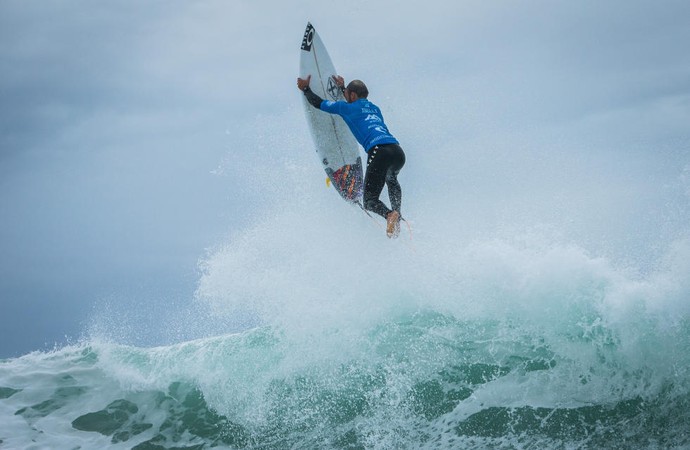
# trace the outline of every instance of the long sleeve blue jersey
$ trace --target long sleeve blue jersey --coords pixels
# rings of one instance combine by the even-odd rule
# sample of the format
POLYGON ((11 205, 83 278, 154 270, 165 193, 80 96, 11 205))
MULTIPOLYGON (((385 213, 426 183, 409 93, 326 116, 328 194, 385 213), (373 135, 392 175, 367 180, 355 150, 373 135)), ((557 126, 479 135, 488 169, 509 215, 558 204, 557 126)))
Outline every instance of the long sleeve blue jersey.
POLYGON ((390 133, 385 124, 380 109, 366 98, 362 98, 352 103, 341 101, 336 102, 327 100, 323 100, 320 105, 321 110, 332 114, 336 114, 342 117, 359 143, 367 152, 376 145, 391 144, 399 144, 396 138, 390 133))

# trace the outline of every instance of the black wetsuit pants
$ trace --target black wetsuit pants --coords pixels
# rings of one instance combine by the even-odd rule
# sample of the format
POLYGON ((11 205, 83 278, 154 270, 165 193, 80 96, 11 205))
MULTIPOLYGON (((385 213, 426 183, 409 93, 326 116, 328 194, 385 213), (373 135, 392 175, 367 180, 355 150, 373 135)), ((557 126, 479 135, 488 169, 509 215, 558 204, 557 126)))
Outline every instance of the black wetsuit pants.
POLYGON ((364 184, 364 189, 363 200, 365 209, 380 215, 385 218, 393 210, 400 212, 402 195, 400 185, 397 179, 397 175, 405 163, 405 155, 403 150, 398 144, 385 144, 373 147, 367 153, 367 166, 364 184), (391 203, 390 209, 379 199, 385 183, 388 187, 388 192, 391 203))

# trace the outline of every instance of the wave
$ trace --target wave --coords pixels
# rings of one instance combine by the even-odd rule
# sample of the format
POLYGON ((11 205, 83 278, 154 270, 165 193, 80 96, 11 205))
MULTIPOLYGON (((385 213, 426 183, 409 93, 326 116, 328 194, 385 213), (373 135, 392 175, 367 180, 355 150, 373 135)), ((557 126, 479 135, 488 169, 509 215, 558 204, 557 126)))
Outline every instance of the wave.
MULTIPOLYGON (((197 300, 212 307, 215 318, 252 312, 260 325, 244 331, 157 347, 126 346, 93 336, 78 345, 3 361, 0 365, 0 445, 9 448, 249 448, 683 448, 689 446, 690 366, 690 327, 687 298, 690 291, 690 244, 679 240, 656 271, 642 276, 568 245, 519 245, 497 240, 470 243, 458 251, 424 248, 425 241, 415 242, 415 249, 364 236, 369 253, 380 257, 324 271, 312 255, 292 254, 284 235, 270 232, 300 220, 287 211, 284 217, 265 222, 208 256, 197 300), (397 270, 379 278, 383 256, 395 258, 397 270)), ((349 249, 324 236, 316 239, 329 255, 337 250, 347 262, 362 248, 349 249)))
MULTIPOLYGON (((533 202, 496 201, 511 185, 494 186, 495 194, 476 197, 476 186, 456 186, 442 174, 405 198, 413 228, 396 242, 385 239, 380 223, 335 200, 332 192, 312 189, 313 169, 307 154, 282 166, 280 189, 262 189, 261 215, 206 254, 193 305, 170 301, 141 306, 109 304, 95 314, 83 341, 48 353, 38 352, 0 362, 0 446, 8 448, 84 448, 379 449, 690 448, 690 375, 690 242, 687 238, 687 185, 676 185, 665 206, 676 215, 648 215, 620 202, 616 194, 602 203, 620 220, 600 234, 602 219, 588 229, 582 226, 606 207, 590 210, 576 206, 603 191, 596 186, 560 185, 557 197, 582 202, 554 207, 553 188, 527 190, 523 196, 542 195, 533 202), (446 198, 476 213, 447 209, 446 198), (641 215, 647 220, 643 231, 630 232, 641 220, 628 220, 641 215), (151 344, 163 335, 164 346, 151 344)), ((496 182, 514 169, 511 159, 486 158, 505 162, 494 176, 496 182)), ((668 193, 664 191, 649 195, 650 204, 668 193)), ((302 141, 287 144, 303 149, 302 141)))

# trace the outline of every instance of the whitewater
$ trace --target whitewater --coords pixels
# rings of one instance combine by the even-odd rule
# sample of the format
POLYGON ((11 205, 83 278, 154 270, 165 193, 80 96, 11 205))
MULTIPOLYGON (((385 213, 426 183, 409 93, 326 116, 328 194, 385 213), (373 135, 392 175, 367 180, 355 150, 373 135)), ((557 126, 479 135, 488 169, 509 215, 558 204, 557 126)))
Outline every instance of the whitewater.
MULTIPOLYGON (((552 449, 690 449, 690 207, 690 166, 678 166, 682 151, 663 164, 609 162, 572 151, 520 146, 481 141, 426 148, 407 136, 408 166, 403 170, 404 210, 413 227, 397 240, 386 239, 382 223, 371 219, 324 187, 298 110, 291 110, 274 122, 288 123, 262 135, 256 145, 258 151, 284 144, 286 150, 274 164, 281 181, 267 180, 259 164, 237 164, 247 189, 238 195, 261 197, 263 207, 200 258, 200 273, 195 298, 182 308, 178 304, 97 307, 80 341, 52 350, 0 361, 0 448, 15 449, 552 449), (636 204, 624 201, 629 180, 637 184, 636 204)), ((405 129, 409 116, 393 111, 389 120, 405 129)))

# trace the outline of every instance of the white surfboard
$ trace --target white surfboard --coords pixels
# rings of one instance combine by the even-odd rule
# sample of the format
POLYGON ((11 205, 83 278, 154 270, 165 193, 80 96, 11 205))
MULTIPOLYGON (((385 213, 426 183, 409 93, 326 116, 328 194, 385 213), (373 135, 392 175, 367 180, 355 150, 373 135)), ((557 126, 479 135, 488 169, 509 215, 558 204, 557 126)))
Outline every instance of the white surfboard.
MULTIPOLYGON (((342 118, 316 109, 303 98, 306 116, 319 159, 333 186, 345 201, 356 203, 360 202, 363 189, 363 174, 362 163, 357 142, 342 118)), ((321 39, 312 25, 308 22, 301 46, 300 65, 300 78, 306 79, 311 74, 310 88, 321 98, 335 101, 344 100, 344 96, 331 77, 337 74, 330 57, 321 39)))

